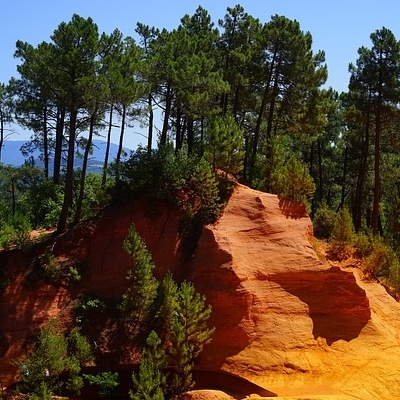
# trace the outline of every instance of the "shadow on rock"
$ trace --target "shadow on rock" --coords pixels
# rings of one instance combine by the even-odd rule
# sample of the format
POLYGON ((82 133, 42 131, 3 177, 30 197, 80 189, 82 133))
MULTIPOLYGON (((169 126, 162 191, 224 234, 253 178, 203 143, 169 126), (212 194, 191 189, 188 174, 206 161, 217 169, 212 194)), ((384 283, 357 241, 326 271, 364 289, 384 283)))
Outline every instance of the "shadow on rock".
POLYGON ((307 217, 308 215, 305 205, 302 203, 297 201, 291 200, 282 196, 278 196, 279 200, 279 207, 283 215, 284 215, 288 218, 298 219, 300 218, 307 217))
POLYGON ((314 272, 282 273, 274 275, 271 279, 278 284, 289 293, 296 296, 309 306, 309 315, 313 322, 313 335, 316 340, 318 337, 325 338, 328 345, 332 345, 336 341, 341 340, 350 341, 358 337, 361 331, 366 325, 370 319, 371 315, 368 299, 364 290, 358 286, 353 273, 340 270, 339 268, 333 268, 324 272, 314 272))

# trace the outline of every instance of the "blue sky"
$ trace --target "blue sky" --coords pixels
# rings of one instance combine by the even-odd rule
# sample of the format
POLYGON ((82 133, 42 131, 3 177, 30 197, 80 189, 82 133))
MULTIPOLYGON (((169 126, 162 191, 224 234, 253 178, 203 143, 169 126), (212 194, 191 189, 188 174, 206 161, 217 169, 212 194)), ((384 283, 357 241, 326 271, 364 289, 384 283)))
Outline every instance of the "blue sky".
MULTIPOLYGON (((0 26, 0 81, 5 83, 13 76, 17 77, 16 66, 18 61, 13 58, 16 40, 20 40, 36 45, 43 41, 50 41, 50 36, 60 23, 69 21, 74 13, 86 18, 90 16, 98 26, 100 32, 111 33, 116 27, 126 36, 135 36, 136 21, 160 28, 172 29, 178 26, 182 16, 186 14, 192 15, 199 5, 208 10, 215 23, 225 15, 227 6, 232 7, 239 3, 244 7, 245 11, 262 22, 269 22, 271 15, 278 14, 299 21, 303 31, 308 31, 312 34, 314 51, 325 50, 329 74, 327 85, 339 91, 346 91, 349 79, 348 64, 357 60, 357 49, 363 45, 370 47, 369 34, 384 26, 392 31, 400 41, 400 0, 335 0, 247 0, 228 2, 224 0, 110 0, 73 0, 52 2, 48 0, 7 0, 1 7, 2 20, 0 26)), ((133 147, 132 142, 140 139, 137 134, 134 139, 128 138, 127 146, 133 147)), ((13 136, 14 140, 26 139, 26 135, 13 136)))

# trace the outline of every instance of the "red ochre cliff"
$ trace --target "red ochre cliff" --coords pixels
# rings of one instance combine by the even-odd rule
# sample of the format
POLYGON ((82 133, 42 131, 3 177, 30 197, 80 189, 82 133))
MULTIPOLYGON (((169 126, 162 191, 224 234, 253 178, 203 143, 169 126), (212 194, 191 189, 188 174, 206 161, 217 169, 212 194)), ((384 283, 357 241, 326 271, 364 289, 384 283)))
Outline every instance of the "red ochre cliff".
MULTIPOLYGON (((91 270, 79 287, 80 292, 90 291, 100 296, 121 295, 126 288, 126 274, 131 262, 122 249, 122 243, 127 234, 130 224, 134 223, 151 253, 159 275, 169 269, 175 276, 192 281, 199 292, 204 293, 213 310, 210 324, 216 328, 212 342, 201 355, 200 366, 213 369, 221 369, 244 377, 286 399, 400 399, 400 306, 379 283, 364 279, 361 271, 355 263, 336 264, 319 257, 314 249, 312 225, 303 205, 237 185, 219 221, 204 228, 193 257, 188 261, 181 249, 178 232, 179 220, 175 212, 162 207, 149 214, 146 202, 137 202, 106 213, 94 221, 82 223, 56 240, 52 250, 58 259, 66 256, 85 261, 91 270)), ((1 294, 0 345, 0 379, 6 387, 14 381, 16 371, 9 364, 10 360, 23 355, 28 333, 51 317, 63 315, 77 295, 67 287, 55 288, 51 286, 31 287, 25 284, 31 263, 21 251, 0 255, 0 263, 11 283, 1 294)))

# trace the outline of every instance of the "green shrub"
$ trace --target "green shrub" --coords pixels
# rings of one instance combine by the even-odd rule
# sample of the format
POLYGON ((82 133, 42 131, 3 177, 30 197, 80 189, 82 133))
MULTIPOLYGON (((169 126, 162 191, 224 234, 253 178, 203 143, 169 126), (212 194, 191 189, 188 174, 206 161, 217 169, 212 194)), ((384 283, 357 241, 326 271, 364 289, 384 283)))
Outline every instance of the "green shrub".
POLYGON ((24 250, 28 250, 32 244, 31 237, 30 239, 31 226, 28 218, 18 212, 15 216, 9 219, 8 223, 4 224, 0 232, 0 247, 6 250, 10 249, 13 244, 24 250))
POLYGON ((369 256, 372 252, 373 250, 374 238, 372 234, 372 232, 367 230, 368 231, 361 231, 356 233, 354 240, 354 246, 361 251, 361 254, 365 257, 369 256))
POLYGON ((41 263, 42 270, 42 274, 43 278, 50 281, 51 282, 56 283, 60 281, 62 276, 62 274, 60 268, 54 255, 51 251, 47 250, 46 250, 42 257, 42 265, 41 263))
MULTIPOLYGON (((218 183, 210 165, 205 159, 197 156, 188 156, 185 152, 181 151, 176 154, 172 146, 165 146, 149 155, 146 149, 139 148, 125 163, 121 164, 120 183, 118 190, 128 191, 133 196, 148 195, 153 201, 162 200, 179 207, 183 211, 195 214, 200 211, 208 222, 217 218, 221 209, 221 201, 218 190, 218 183)), ((120 191, 117 197, 121 197, 120 191)))
POLYGON ((5 225, 0 231, 0 248, 4 249, 5 250, 9 250, 11 247, 13 242, 14 234, 14 228, 10 225, 5 225))
POLYGON ((81 279, 82 278, 80 273, 78 269, 74 266, 69 266, 68 271, 68 276, 72 281, 79 282, 81 279))
POLYGON ((394 289, 397 294, 400 292, 400 261, 399 256, 395 251, 391 252, 389 256, 390 268, 388 280, 389 283, 394 289))
POLYGON ((35 347, 28 355, 25 360, 16 363, 20 366, 21 374, 21 382, 19 388, 23 393, 27 393, 34 398, 43 399, 51 398, 52 393, 58 393, 66 389, 72 394, 79 395, 84 381, 78 376, 81 370, 81 366, 86 365, 93 361, 90 345, 86 338, 82 336, 78 328, 73 329, 69 335, 65 336, 61 331, 60 325, 55 320, 51 320, 40 330, 35 347))
POLYGON ((313 220, 314 232, 315 237, 323 239, 328 239, 331 235, 333 230, 335 219, 335 212, 329 208, 325 200, 323 201, 315 212, 313 220))
POLYGON ((105 307, 105 303, 99 299, 89 294, 85 294, 77 302, 74 307, 75 319, 77 323, 81 324, 84 322, 90 322, 94 314, 104 309, 105 307))
POLYGON ((119 385, 118 377, 118 373, 107 372, 103 372, 95 375, 91 374, 84 374, 83 377, 92 385, 97 385, 99 389, 98 392, 99 397, 110 397, 115 387, 119 385))
POLYGON ((222 170, 227 174, 238 174, 243 167, 242 162, 243 157, 244 137, 243 130, 237 123, 233 116, 228 114, 223 116, 215 116, 207 126, 206 135, 205 156, 212 166, 214 171, 218 169, 222 170))
POLYGON ((313 179, 310 174, 308 165, 293 155, 285 162, 278 163, 272 167, 272 164, 270 167, 270 172, 266 174, 267 181, 263 189, 285 197, 291 200, 298 201, 305 204, 308 209, 309 207, 309 202, 312 198, 316 188, 313 179))
POLYGON ((354 243, 354 228, 352 220, 349 212, 347 208, 343 207, 337 214, 335 218, 333 229, 330 238, 330 255, 338 259, 341 259, 347 257, 354 243))

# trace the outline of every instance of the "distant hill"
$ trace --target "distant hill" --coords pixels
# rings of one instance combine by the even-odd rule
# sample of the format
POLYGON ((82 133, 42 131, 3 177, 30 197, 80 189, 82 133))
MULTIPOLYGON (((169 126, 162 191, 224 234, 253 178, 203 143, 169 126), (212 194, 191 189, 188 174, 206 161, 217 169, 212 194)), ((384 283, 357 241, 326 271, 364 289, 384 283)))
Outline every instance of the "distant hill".
MULTIPOLYGON (((3 146, 1 157, 1 163, 15 166, 19 166, 23 164, 27 158, 22 155, 21 148, 28 141, 6 141, 3 146)), ((106 141, 94 140, 93 153, 90 157, 89 162, 89 171, 99 171, 103 166, 106 148, 106 141)), ((118 148, 118 145, 111 143, 110 148, 109 161, 113 161, 116 157, 118 148)), ((39 158, 39 152, 37 151, 32 154, 37 165, 43 165, 42 161, 39 158)), ((76 156, 75 165, 76 167, 80 167, 82 159, 76 156)), ((131 150, 124 147, 124 151, 129 155, 131 150)))

